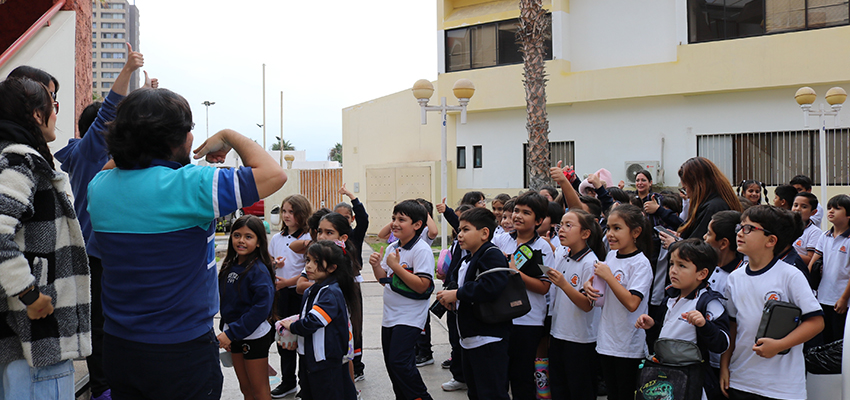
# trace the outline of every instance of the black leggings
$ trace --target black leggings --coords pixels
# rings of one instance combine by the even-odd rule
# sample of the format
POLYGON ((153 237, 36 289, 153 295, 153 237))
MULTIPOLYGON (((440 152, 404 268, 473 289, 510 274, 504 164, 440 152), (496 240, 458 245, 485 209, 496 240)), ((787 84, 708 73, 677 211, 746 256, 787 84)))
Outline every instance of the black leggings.
POLYGON ((641 360, 640 358, 625 358, 603 355, 600 354, 603 376, 607 386, 609 400, 629 400, 634 399, 638 379, 638 370, 641 360))

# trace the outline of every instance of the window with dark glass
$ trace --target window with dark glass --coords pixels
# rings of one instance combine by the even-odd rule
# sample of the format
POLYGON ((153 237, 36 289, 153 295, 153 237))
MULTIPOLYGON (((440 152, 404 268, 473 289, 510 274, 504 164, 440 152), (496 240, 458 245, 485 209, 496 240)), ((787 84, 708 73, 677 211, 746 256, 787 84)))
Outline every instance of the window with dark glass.
POLYGON ((754 36, 777 33, 813 29, 850 24, 850 2, 846 0, 688 0, 688 14, 689 42, 694 43, 754 36))
POLYGON ((458 146, 457 149, 457 168, 460 169, 465 169, 466 167, 466 147, 464 146, 458 146))
MULTIPOLYGON (((447 30, 445 34, 446 68, 447 72, 521 63, 520 45, 516 42, 516 33, 520 27, 517 19, 503 21, 455 29, 447 30)), ((546 52, 545 60, 552 60, 551 20, 548 26, 545 44, 546 52)), ((547 14, 547 18, 551 19, 551 15, 547 14)))
POLYGON ((482 146, 478 145, 480 146, 473 146, 473 168, 482 168, 482 146))

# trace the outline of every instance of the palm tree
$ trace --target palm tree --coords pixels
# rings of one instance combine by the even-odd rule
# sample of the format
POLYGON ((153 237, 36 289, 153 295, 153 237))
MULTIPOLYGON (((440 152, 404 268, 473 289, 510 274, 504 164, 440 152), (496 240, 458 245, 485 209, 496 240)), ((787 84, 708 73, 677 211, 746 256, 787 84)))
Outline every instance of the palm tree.
MULTIPOLYGON (((289 141, 284 139, 283 141, 284 151, 290 151, 295 150, 295 147, 289 141)), ((274 138, 278 141, 274 143, 273 143, 270 149, 270 150, 275 151, 280 150, 280 140, 279 136, 274 138)))
POLYGON ((338 161, 341 165, 342 163, 342 147, 341 143, 337 142, 334 146, 334 147, 329 150, 328 156, 328 160, 331 161, 338 161))
POLYGON ((536 191, 549 182, 548 171, 550 167, 550 154, 548 140, 548 125, 545 88, 546 84, 544 59, 546 52, 544 45, 549 21, 542 6, 542 0, 520 0, 520 9, 519 28, 517 32, 517 40, 520 46, 524 62, 524 84, 526 95, 527 111, 528 155, 529 187, 536 191))

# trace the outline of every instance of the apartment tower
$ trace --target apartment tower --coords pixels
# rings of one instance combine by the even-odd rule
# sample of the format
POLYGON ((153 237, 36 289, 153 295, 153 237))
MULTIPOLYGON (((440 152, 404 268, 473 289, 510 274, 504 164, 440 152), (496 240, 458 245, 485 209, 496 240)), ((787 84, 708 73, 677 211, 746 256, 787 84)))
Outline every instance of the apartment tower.
MULTIPOLYGON (((92 74, 93 78, 92 91, 94 97, 103 98, 107 95, 119 73, 125 64, 127 56, 127 49, 125 43, 129 42, 135 51, 139 51, 139 12, 137 7, 125 0, 97 0, 92 2, 92 74)), ((131 91, 140 87, 138 71, 133 73, 130 84, 131 91)))

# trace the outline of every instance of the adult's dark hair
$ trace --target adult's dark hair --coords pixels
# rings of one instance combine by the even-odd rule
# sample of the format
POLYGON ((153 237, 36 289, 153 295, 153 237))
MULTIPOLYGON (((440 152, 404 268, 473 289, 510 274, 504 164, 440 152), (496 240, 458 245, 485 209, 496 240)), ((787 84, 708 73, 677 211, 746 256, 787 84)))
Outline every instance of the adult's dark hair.
POLYGON ((351 258, 346 256, 346 251, 333 242, 324 240, 311 244, 307 251, 307 255, 316 263, 318 269, 322 271, 327 271, 327 267, 333 265, 337 267, 334 271, 329 273, 330 276, 335 278, 342 292, 349 310, 359 309, 360 298, 356 295, 353 269, 349 262, 351 258))
POLYGON ((713 162, 703 157, 693 157, 684 162, 678 172, 682 184, 687 188, 690 201, 688 218, 683 225, 679 228, 679 232, 692 233, 701 223, 697 215, 700 208, 713 194, 717 195, 725 202, 729 209, 739 211, 741 210, 741 205, 728 179, 713 162))
POLYGON ((534 214, 535 221, 535 225, 539 227, 540 223, 547 215, 547 200, 537 192, 533 191, 527 191, 516 198, 515 207, 521 205, 529 207, 534 214))
POLYGON ((628 193, 622 189, 618 187, 608 187, 607 189, 609 193, 613 200, 621 204, 625 204, 630 202, 630 197, 628 193))
POLYGON ((640 175, 644 175, 645 178, 651 183, 653 180, 651 173, 647 170, 646 169, 642 169, 635 174, 635 176, 640 175))
POLYGON ((741 213, 733 210, 719 211, 713 215, 710 223, 710 227, 718 241, 724 239, 728 240, 730 248, 737 251, 737 245, 735 227, 741 222, 741 213))
POLYGON ((806 198, 811 209, 815 210, 818 206, 819 202, 817 196, 809 192, 800 192, 795 195, 795 200, 796 202, 796 197, 801 197, 806 198))
POLYGON ((84 136, 96 118, 99 111, 102 105, 102 102, 93 102, 84 109, 81 113, 78 120, 78 127, 80 134, 80 138, 84 137, 84 136))
POLYGON ((794 185, 801 185, 805 191, 811 191, 812 187, 814 183, 812 179, 805 175, 796 175, 790 180, 789 184, 793 186, 794 185))
MULTIPOLYGON (((802 234, 804 227, 799 213, 795 213, 778 207, 765 205, 751 207, 742 214, 742 220, 746 218, 753 222, 760 224, 762 228, 777 237, 777 242, 773 250, 773 255, 778 256, 802 234)), ((760 232, 766 235, 767 232, 760 232)))
POLYGON ((477 191, 471 191, 466 193, 465 193, 460 202, 460 204, 469 204, 475 206, 480 201, 485 199, 486 197, 483 192, 477 191))
POLYGON ((489 209, 476 207, 464 212, 459 219, 461 221, 465 221, 474 226, 478 230, 485 228, 489 228, 488 240, 491 240, 497 225, 496 223, 494 214, 489 209))
POLYGON ((840 194, 830 198, 827 204, 827 209, 832 208, 840 208, 844 209, 846 214, 850 215, 850 196, 844 194, 840 194))
POLYGON ((396 204, 393 209, 393 215, 397 214, 404 215, 411 218, 412 223, 416 223, 418 221, 422 223, 420 227, 416 232, 417 235, 421 234, 425 227, 427 222, 427 211, 425 207, 415 200, 409 199, 396 204))
POLYGON ((579 196, 579 200, 587 207, 587 211, 597 219, 601 218, 603 213, 601 201, 594 197, 583 195, 579 196))
POLYGON ((143 89, 134 91, 119 104, 115 119, 109 126, 109 133, 106 138, 108 148, 117 166, 122 169, 147 168, 154 159, 172 160, 188 163, 188 156, 175 160, 174 151, 186 145, 187 136, 193 127, 191 110, 185 98, 167 89, 143 89))
POLYGON ((32 80, 43 84, 48 89, 51 82, 54 84, 55 92, 51 93, 51 97, 55 100, 52 95, 59 92, 59 83, 57 79, 45 71, 31 66, 22 65, 22 66, 17 67, 10 72, 7 78, 9 79, 16 78, 28 78, 32 80))
POLYGON ((797 194, 797 190, 793 186, 784 184, 779 186, 774 190, 774 194, 780 199, 785 201, 789 209, 790 209, 793 204, 794 198, 797 194))
POLYGON ((707 280, 711 275, 712 271, 717 267, 718 255, 715 249, 701 239, 691 238, 673 243, 668 251, 670 255, 677 251, 680 259, 691 262, 696 266, 696 270, 699 271, 704 269, 708 269, 708 274, 703 281, 707 280))
POLYGON ((7 139, 33 147, 53 168, 53 158, 40 126, 48 124, 53 111, 53 100, 47 88, 42 84, 27 78, 13 78, 0 82, 0 120, 5 120, 15 124, 22 128, 26 133, 20 137, 7 139), (36 111, 41 115, 41 122, 33 117, 36 111))

